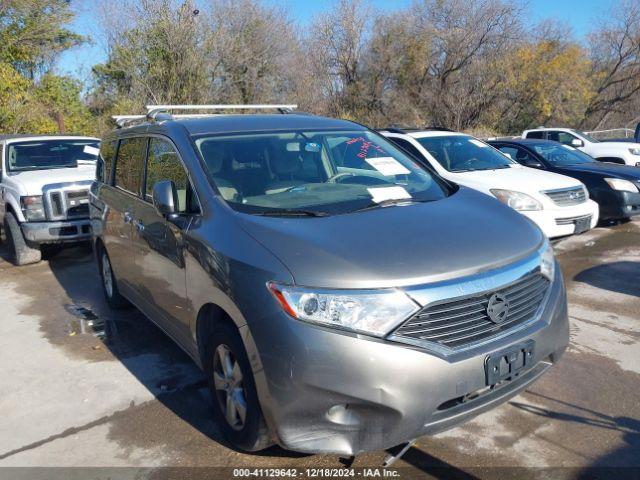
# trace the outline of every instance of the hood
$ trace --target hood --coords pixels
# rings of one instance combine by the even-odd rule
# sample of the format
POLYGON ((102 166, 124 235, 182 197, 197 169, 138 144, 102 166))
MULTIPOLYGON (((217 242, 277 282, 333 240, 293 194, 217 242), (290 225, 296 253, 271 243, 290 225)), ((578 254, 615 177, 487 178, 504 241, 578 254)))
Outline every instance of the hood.
POLYGON ((290 271, 296 284, 311 287, 340 288, 374 288, 416 285, 469 275, 506 265, 531 254, 541 245, 544 236, 535 225, 517 212, 486 195, 461 187, 458 192, 443 200, 402 206, 392 206, 348 214, 325 217, 267 217, 238 214, 243 229, 275 255, 290 271))
POLYGON ((12 181, 20 184, 24 190, 24 195, 42 195, 42 190, 45 185, 63 183, 68 183, 91 180, 95 180, 95 175, 96 169, 95 165, 83 165, 76 168, 65 168, 46 170, 37 170, 12 173, 10 177, 12 181))
POLYGON ((592 163, 563 166, 561 169, 572 172, 582 172, 597 173, 605 175, 609 175, 613 177, 634 180, 640 180, 640 167, 639 167, 603 162, 592 163))
POLYGON ((479 190, 483 190, 488 193, 489 189, 503 189, 512 190, 535 195, 542 191, 574 187, 581 184, 578 180, 562 175, 517 165, 508 168, 491 170, 484 170, 468 172, 462 172, 447 176, 455 181, 479 190))

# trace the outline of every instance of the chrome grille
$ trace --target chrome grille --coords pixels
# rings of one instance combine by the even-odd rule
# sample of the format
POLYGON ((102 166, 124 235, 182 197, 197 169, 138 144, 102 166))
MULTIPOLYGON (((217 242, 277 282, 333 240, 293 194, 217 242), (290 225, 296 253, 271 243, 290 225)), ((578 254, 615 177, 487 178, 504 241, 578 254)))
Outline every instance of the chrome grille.
POLYGON ((587 196, 584 188, 580 186, 566 189, 554 190, 542 192, 546 195, 558 206, 568 206, 580 204, 586 202, 587 196))
POLYGON ((48 219, 54 221, 61 221, 89 218, 89 191, 90 181, 84 181, 71 184, 56 184, 44 185, 43 190, 44 204, 48 219))
POLYGON ((65 213, 62 204, 62 192, 53 192, 50 196, 51 202, 51 206, 52 216, 55 218, 59 218, 64 217, 65 213))
POLYGON ((89 203, 88 190, 82 190, 78 191, 69 191, 65 192, 66 198, 67 214, 67 218, 83 218, 89 216, 89 203))
POLYGON ((499 289, 468 297, 440 302, 426 306, 403 324, 394 332, 394 336, 403 337, 411 341, 432 342, 451 348, 460 348, 491 337, 497 334, 528 322, 535 317, 548 291, 549 281, 539 271, 525 276, 512 284, 499 289), (509 304, 508 314, 502 323, 497 324, 490 320, 487 311, 489 300, 494 293, 500 294, 506 298, 509 304))
POLYGON ((583 216, 578 216, 562 218, 558 218, 555 220, 557 225, 570 225, 576 223, 576 221, 579 221, 583 219, 589 219, 589 220, 593 217, 590 215, 581 215, 583 216))

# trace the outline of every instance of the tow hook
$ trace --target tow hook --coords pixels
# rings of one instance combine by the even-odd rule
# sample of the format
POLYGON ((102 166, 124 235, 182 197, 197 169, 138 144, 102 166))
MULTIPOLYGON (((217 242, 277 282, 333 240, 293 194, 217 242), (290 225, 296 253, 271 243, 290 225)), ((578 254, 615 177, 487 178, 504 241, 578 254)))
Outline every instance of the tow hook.
POLYGON ((415 444, 417 439, 413 439, 406 443, 400 450, 397 454, 393 455, 391 454, 386 457, 383 463, 383 467, 386 468, 391 466, 398 460, 415 444))

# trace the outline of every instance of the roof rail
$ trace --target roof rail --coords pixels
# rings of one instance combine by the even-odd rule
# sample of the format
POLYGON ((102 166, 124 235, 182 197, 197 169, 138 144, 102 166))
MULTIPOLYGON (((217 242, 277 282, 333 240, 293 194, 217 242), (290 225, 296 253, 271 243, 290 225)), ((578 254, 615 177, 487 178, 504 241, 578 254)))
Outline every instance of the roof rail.
POLYGON ((116 115, 112 117, 118 127, 121 128, 138 123, 155 121, 170 120, 176 118, 196 118, 209 116, 214 113, 175 114, 173 115, 169 112, 177 110, 196 111, 210 110, 214 111, 229 110, 276 110, 283 114, 291 113, 297 108, 297 104, 252 104, 248 105, 240 104, 216 104, 212 105, 146 105, 147 115, 116 115))
POLYGON ((122 128, 130 124, 139 123, 137 122, 143 121, 147 119, 147 115, 115 115, 111 117, 115 122, 118 128, 122 128))
POLYGON ((216 111, 225 110, 276 110, 282 114, 290 113, 297 108, 297 104, 213 104, 211 105, 146 105, 147 115, 148 116, 153 119, 159 113, 169 113, 174 110, 193 110, 199 111, 206 110, 212 110, 216 111))

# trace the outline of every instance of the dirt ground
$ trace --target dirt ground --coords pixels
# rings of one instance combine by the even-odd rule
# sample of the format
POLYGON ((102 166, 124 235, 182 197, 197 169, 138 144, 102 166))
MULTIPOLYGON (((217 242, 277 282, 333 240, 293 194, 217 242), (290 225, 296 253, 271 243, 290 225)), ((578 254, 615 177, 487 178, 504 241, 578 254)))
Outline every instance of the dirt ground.
MULTIPOLYGON (((49 478, 57 473, 64 478, 233 478, 235 468, 291 468, 291 472, 260 472, 264 478, 278 476, 332 476, 315 468, 339 468, 345 466, 337 456, 295 454, 276 447, 252 456, 230 449, 212 420, 204 376, 185 354, 136 310, 114 313, 105 304, 90 249, 82 246, 64 249, 38 265, 17 268, 0 259, 0 468, 0 478, 49 478), (108 331, 110 342, 104 342, 105 324, 117 327, 108 331), (55 470, 49 467, 82 467, 55 470)), ((404 478, 447 477, 461 478, 530 477, 590 477, 616 472, 616 477, 640 478, 640 220, 610 228, 601 228, 557 243, 555 247, 566 280, 570 304, 571 346, 561 361, 530 389, 498 408, 462 426, 418 442, 386 475, 404 478)), ((386 474, 380 468, 386 452, 375 452, 355 458, 356 476, 373 477, 386 474)))

